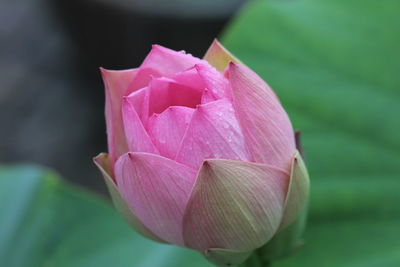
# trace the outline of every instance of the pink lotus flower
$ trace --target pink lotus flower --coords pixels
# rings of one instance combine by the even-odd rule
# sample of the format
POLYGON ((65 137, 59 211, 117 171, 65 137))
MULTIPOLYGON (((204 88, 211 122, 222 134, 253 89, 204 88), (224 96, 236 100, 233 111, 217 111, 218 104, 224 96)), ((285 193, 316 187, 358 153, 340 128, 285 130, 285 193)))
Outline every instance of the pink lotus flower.
POLYGON ((307 172, 295 145, 294 133, 289 119, 275 94, 261 78, 231 55, 228 51, 215 41, 203 59, 155 45, 139 68, 119 71, 101 69, 106 89, 106 114, 109 154, 101 154, 94 159, 103 174, 116 207, 139 233, 154 240, 194 249, 202 253, 214 262, 226 264, 238 264, 248 257, 252 251, 264 245, 277 233, 292 223, 304 208, 308 195, 309 182, 307 172))

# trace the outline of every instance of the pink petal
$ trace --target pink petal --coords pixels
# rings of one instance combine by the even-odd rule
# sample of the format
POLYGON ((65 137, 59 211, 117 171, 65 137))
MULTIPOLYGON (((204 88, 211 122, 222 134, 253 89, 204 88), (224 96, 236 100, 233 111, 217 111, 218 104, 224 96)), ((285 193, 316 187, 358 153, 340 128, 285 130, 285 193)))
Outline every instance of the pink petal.
POLYGON ((148 104, 149 98, 148 96, 149 92, 149 87, 145 87, 140 89, 133 92, 127 96, 125 97, 135 110, 138 115, 144 124, 147 120, 149 115, 148 116, 149 102, 148 104))
POLYGON ((129 151, 136 152, 143 152, 154 153, 158 154, 158 152, 147 133, 134 107, 134 103, 131 102, 133 98, 129 97, 125 97, 123 100, 123 105, 122 109, 124 128, 126 137, 128 143, 129 151))
POLYGON ((292 156, 295 151, 295 145, 294 132, 288 116, 274 93, 260 77, 248 68, 242 65, 231 62, 229 69, 229 77, 232 88, 233 98, 233 103, 249 149, 255 162, 266 163, 280 168, 286 170, 290 169, 292 156))
POLYGON ((165 242, 148 230, 132 211, 127 204, 120 194, 112 176, 111 168, 109 160, 107 154, 102 153, 93 159, 95 163, 103 175, 104 179, 113 203, 115 207, 124 218, 131 226, 135 230, 139 233, 146 237, 158 242, 165 243, 165 242))
POLYGON ((219 71, 224 71, 230 61, 231 61, 239 63, 241 62, 235 57, 224 47, 215 39, 207 51, 204 57, 204 61, 205 60, 219 71))
POLYGON ((175 74, 189 68, 194 66, 196 64, 200 64, 204 62, 203 60, 192 56, 183 52, 179 52, 163 47, 159 45, 153 45, 152 49, 140 67, 141 68, 147 68, 157 70, 162 76, 167 77, 171 77, 175 74))
POLYGON ((108 148, 110 155, 111 166, 113 166, 117 158, 124 153, 128 151, 124 131, 121 113, 121 105, 122 97, 129 93, 130 93, 129 85, 134 79, 138 71, 137 69, 133 69, 118 71, 108 70, 101 68, 101 72, 104 84, 105 84, 106 105, 105 110, 107 131, 108 143, 108 148))
POLYGON ((144 153, 128 153, 120 157, 116 164, 115 171, 119 191, 130 207, 147 228, 153 233, 167 242, 183 246, 182 231, 182 218, 196 174, 194 170, 176 162, 156 155, 144 153))
POLYGON ((150 90, 149 101, 149 115, 152 115, 154 113, 161 113, 170 106, 182 106, 194 108, 201 100, 201 93, 200 91, 188 86, 180 84, 175 81, 171 79, 165 78, 156 78, 158 79, 153 79, 149 86, 150 90))
POLYGON ((148 130, 149 134, 159 151, 162 156, 174 159, 185 132, 188 126, 192 116, 194 109, 181 106, 171 106, 160 114, 154 114, 149 120, 148 126, 148 130))
POLYGON ((174 80, 179 84, 185 85, 203 92, 202 99, 202 103, 206 103, 220 99, 225 98, 232 99, 231 96, 228 79, 225 77, 213 67, 208 64, 197 64, 192 68, 188 69, 173 76, 173 80, 174 80))
POLYGON ((195 64, 206 63, 205 61, 183 52, 179 52, 163 47, 159 45, 153 45, 152 49, 145 59, 141 65, 139 69, 140 71, 137 76, 134 83, 136 84, 137 89, 145 86, 148 84, 152 77, 166 77, 170 78, 177 73, 194 66, 195 64))
POLYGON ((162 74, 158 71, 153 69, 140 67, 138 70, 138 72, 134 80, 131 84, 132 91, 148 86, 149 82, 154 78, 158 77, 162 77, 162 74))
POLYGON ((217 158, 249 160, 247 150, 241 130, 237 120, 231 103, 227 100, 218 100, 220 101, 211 102, 207 104, 199 105, 193 114, 192 119, 186 132, 179 150, 176 157, 177 161, 194 168, 198 168, 203 160, 207 158, 217 158))
POLYGON ((282 219, 284 203, 288 185, 288 174, 271 166, 253 163, 237 161, 212 159, 204 162, 200 170, 186 209, 183 222, 183 233, 186 246, 201 251, 205 251, 210 248, 216 248, 243 251, 250 251, 263 245, 270 240, 277 230, 282 219))
POLYGON ((196 69, 199 75, 204 82, 206 90, 203 94, 202 103, 206 103, 220 99, 225 98, 232 99, 229 87, 229 81, 219 72, 214 68, 208 65, 200 64, 195 66, 196 69))
POLYGON ((173 76, 173 80, 180 84, 188 86, 198 90, 198 91, 202 92, 206 86, 206 84, 203 79, 199 74, 198 71, 195 66, 182 72, 180 72, 173 76))

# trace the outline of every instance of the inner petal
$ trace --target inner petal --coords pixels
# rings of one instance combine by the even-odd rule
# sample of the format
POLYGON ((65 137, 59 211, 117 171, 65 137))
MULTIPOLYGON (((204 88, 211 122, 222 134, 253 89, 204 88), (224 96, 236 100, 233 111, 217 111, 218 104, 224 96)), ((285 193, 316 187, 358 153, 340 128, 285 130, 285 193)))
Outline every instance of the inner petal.
POLYGON ((160 114, 153 114, 150 118, 148 124, 148 132, 154 144, 158 149, 161 155, 169 158, 174 159, 188 125, 191 119, 194 109, 186 107, 180 106, 171 106, 160 114))
POLYGON ((217 158, 250 161, 250 159, 241 129, 235 116, 235 112, 230 102, 224 99, 205 104, 199 105, 193 114, 192 118, 183 138, 175 159, 179 162, 194 168, 198 168, 204 159, 217 158))
POLYGON ((135 109, 141 120, 144 124, 148 117, 148 100, 149 100, 147 96, 149 87, 144 87, 132 93, 125 97, 128 102, 130 102, 131 106, 135 109))
POLYGON ((171 78, 177 73, 194 66, 196 64, 207 64, 206 61, 192 56, 192 55, 181 52, 176 51, 163 47, 159 45, 153 45, 151 50, 139 68, 137 74, 134 79, 129 86, 129 90, 130 92, 144 87, 150 82, 152 78, 157 77, 166 77, 171 78))
POLYGON ((167 78, 157 78, 152 80, 149 86, 149 113, 150 117, 153 113, 161 113, 169 107, 172 106, 183 106, 193 108, 197 105, 201 103, 201 99, 202 93, 201 91, 192 87, 179 83, 174 80, 167 78))
POLYGON ((203 91, 205 87, 206 89, 206 84, 203 79, 199 74, 197 69, 195 65, 194 67, 188 69, 178 73, 174 75, 173 79, 178 83, 184 85, 189 86, 200 91, 203 91))
POLYGON ((226 98, 230 100, 232 99, 231 95, 231 91, 229 86, 229 82, 227 78, 213 67, 209 65, 201 64, 197 64, 195 67, 199 76, 204 82, 206 90, 204 92, 202 98, 202 104, 206 103, 221 99, 226 98))
POLYGON ((232 100, 231 92, 228 79, 224 75, 208 64, 196 64, 195 66, 186 70, 182 72, 177 73, 173 78, 176 82, 197 89, 202 92, 202 98, 201 102, 202 104, 214 101, 225 98, 232 100))

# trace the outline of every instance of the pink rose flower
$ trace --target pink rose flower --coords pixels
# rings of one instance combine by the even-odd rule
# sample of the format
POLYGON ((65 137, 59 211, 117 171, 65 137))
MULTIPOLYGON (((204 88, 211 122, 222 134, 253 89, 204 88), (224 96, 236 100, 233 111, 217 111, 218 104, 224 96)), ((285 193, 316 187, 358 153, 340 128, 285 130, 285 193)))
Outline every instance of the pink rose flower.
POLYGON ((252 251, 264 245, 277 233, 292 223, 304 208, 308 195, 309 185, 307 172, 295 144, 294 132, 287 114, 274 93, 258 75, 241 63, 215 40, 203 59, 155 45, 139 68, 119 71, 101 70, 106 89, 106 117, 109 155, 101 154, 94 160, 102 171, 116 207, 138 232, 151 239, 194 249, 202 253, 215 262, 225 264, 238 264, 247 258, 252 251))

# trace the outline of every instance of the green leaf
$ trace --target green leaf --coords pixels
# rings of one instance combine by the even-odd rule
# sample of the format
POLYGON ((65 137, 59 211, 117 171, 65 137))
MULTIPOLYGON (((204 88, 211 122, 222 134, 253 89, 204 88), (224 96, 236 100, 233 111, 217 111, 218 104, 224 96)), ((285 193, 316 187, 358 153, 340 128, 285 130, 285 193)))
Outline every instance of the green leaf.
POLYGON ((126 267, 138 266, 143 267, 150 267, 159 266, 163 267, 192 266, 201 267, 212 266, 196 252, 181 248, 157 243, 141 237, 137 234, 123 221, 121 217, 107 201, 81 189, 65 183, 53 173, 35 166, 17 166, 15 167, 0 167, 0 266, 15 267, 107 267, 111 266, 126 267))
POLYGON ((302 131, 305 156, 311 179, 311 196, 309 221, 305 236, 305 246, 291 257, 273 264, 279 266, 398 266, 400 259, 400 137, 400 55, 399 51, 400 37, 400 1, 396 0, 309 0, 285 1, 271 0, 252 2, 230 26, 225 34, 222 42, 233 54, 263 77, 277 93, 288 112, 296 128, 302 131))

